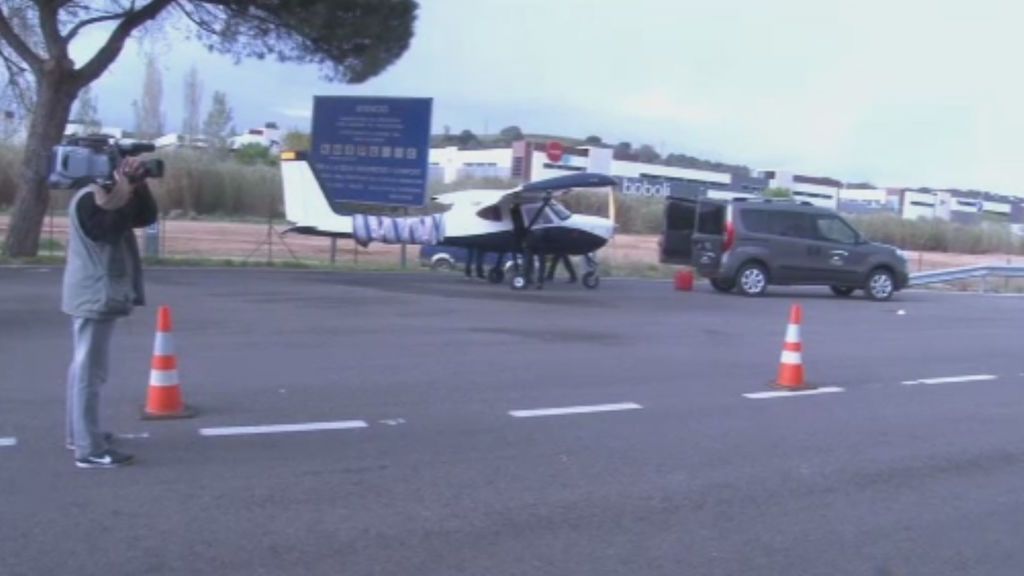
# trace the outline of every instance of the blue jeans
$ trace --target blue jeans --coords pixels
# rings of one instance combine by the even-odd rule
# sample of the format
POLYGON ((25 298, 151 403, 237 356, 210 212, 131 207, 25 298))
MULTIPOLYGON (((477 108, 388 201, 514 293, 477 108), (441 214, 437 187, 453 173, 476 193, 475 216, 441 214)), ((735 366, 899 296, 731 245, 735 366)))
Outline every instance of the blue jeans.
POLYGON ((68 371, 67 394, 67 442, 75 446, 75 457, 80 458, 104 452, 108 447, 100 429, 99 418, 100 388, 107 381, 110 346, 116 319, 91 319, 74 317, 73 322, 73 336, 74 354, 68 371))

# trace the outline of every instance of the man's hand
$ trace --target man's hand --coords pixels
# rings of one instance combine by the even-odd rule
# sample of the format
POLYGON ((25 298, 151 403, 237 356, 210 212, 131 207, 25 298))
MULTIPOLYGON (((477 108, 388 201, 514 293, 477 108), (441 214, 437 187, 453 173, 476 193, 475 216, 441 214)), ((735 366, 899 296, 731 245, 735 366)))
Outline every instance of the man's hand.
POLYGON ((127 187, 129 192, 133 192, 135 188, 145 180, 144 175, 145 169, 143 163, 137 158, 131 157, 124 159, 114 173, 115 183, 115 187, 127 187))

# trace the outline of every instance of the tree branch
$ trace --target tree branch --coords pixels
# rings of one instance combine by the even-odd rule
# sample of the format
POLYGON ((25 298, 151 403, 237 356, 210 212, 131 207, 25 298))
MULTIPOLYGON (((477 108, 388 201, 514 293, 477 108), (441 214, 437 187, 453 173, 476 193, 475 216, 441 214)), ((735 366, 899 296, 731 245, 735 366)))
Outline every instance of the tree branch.
POLYGON ((203 32, 213 35, 217 34, 219 31, 212 27, 205 22, 201 21, 198 16, 192 14, 183 4, 180 0, 174 0, 173 2, 180 12, 194 25, 203 32))
POLYGON ((123 18, 129 15, 134 8, 124 12, 111 13, 82 20, 75 24, 64 36, 65 43, 69 44, 81 30, 91 25, 123 18))
POLYGON ((0 8, 0 39, 4 40, 34 73, 37 76, 41 75, 43 62, 42 58, 32 50, 32 48, 15 32, 6 16, 0 8))
POLYGON ((75 72, 76 78, 76 84, 80 87, 89 84, 95 80, 116 60, 124 46, 125 41, 136 29, 155 18, 174 1, 172 0, 152 0, 147 4, 137 10, 132 11, 124 17, 111 34, 105 43, 90 60, 75 72))
POLYGON ((62 43, 58 25, 58 13, 59 7, 56 3, 42 2, 37 4, 38 8, 38 19, 41 32, 50 58, 63 58, 67 52, 67 45, 62 43))

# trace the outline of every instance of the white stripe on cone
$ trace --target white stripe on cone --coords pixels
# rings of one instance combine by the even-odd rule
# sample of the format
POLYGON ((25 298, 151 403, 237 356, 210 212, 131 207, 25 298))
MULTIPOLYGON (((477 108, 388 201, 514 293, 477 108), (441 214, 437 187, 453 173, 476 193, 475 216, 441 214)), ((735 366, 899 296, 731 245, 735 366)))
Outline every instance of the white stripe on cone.
POLYGON ((785 340, 786 343, 800 343, 800 326, 797 324, 789 324, 787 328, 785 340))
POLYGON ((799 352, 788 351, 784 350, 781 355, 780 363, 785 364, 798 365, 802 363, 802 354, 799 352))
POLYGON ((178 386, 179 382, 178 370, 151 370, 150 383, 151 386, 160 387, 178 386))
POLYGON ((154 355, 169 356, 175 355, 175 350, 173 336, 169 333, 161 332, 157 332, 154 347, 154 355))

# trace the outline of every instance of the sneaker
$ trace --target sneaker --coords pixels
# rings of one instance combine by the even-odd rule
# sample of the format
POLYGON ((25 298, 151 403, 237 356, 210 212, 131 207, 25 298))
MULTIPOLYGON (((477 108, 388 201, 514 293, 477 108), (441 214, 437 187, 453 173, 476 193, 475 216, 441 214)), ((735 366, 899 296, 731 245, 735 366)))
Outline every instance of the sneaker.
POLYGON ((114 468, 130 464, 134 458, 132 455, 121 453, 114 450, 107 450, 103 452, 74 460, 78 468, 114 468))
MULTIPOLYGON (((111 432, 103 432, 102 437, 105 443, 110 444, 116 439, 116 435, 111 432)), ((69 450, 74 450, 75 448, 74 444, 70 442, 66 442, 65 447, 69 450)))

